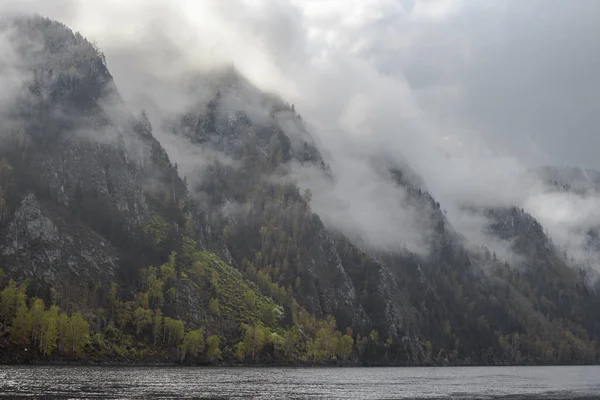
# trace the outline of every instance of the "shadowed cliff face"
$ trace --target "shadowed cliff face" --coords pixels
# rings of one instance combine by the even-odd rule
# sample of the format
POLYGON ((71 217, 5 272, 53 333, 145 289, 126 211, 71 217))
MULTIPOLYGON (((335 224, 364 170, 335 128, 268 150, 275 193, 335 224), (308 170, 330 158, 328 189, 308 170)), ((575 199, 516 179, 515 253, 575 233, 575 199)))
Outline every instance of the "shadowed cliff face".
POLYGON ((144 242, 142 229, 159 203, 166 205, 163 209, 179 207, 178 202, 185 200, 185 188, 160 145, 152 136, 150 124, 142 118, 138 120, 128 114, 118 94, 101 53, 79 34, 74 34, 61 24, 41 18, 11 20, 3 24, 2 37, 11 44, 12 58, 4 62, 19 68, 21 81, 10 102, 4 103, 0 152, 11 166, 8 215, 3 222, 2 252, 5 264, 17 275, 23 277, 41 278, 55 286, 64 281, 112 281, 131 249, 144 242))
MULTIPOLYGON (((357 360, 382 363, 436 364, 458 363, 587 362, 595 359, 594 340, 599 339, 598 298, 586 273, 570 263, 532 215, 516 207, 469 206, 472 214, 487 222, 485 234, 503 243, 512 257, 498 257, 494 250, 461 236, 446 217, 446 211, 407 164, 401 166, 372 156, 361 170, 364 185, 347 190, 329 155, 322 153, 308 123, 298 113, 294 106, 259 90, 232 69, 181 79, 181 90, 187 96, 180 110, 163 110, 155 103, 147 115, 132 116, 118 93, 100 50, 59 23, 41 18, 11 20, 0 25, 2 43, 10 52, 0 71, 11 75, 11 97, 3 96, 0 111, 0 264, 11 279, 32 279, 33 289, 62 304, 75 302, 83 287, 103 287, 93 307, 115 308, 111 283, 118 283, 121 299, 134 301, 142 309, 135 331, 139 338, 145 310, 159 303, 166 314, 221 336, 231 349, 242 334, 241 322, 258 321, 275 329, 297 324, 299 306, 322 321, 333 315, 338 329, 351 335, 357 360), (378 194, 387 197, 364 208, 378 215, 358 215, 360 202, 378 194), (257 304, 269 305, 268 311, 247 311, 257 304), (197 250, 211 251, 217 255, 198 257, 197 250)), ((100 333, 106 328, 95 318, 100 333)))

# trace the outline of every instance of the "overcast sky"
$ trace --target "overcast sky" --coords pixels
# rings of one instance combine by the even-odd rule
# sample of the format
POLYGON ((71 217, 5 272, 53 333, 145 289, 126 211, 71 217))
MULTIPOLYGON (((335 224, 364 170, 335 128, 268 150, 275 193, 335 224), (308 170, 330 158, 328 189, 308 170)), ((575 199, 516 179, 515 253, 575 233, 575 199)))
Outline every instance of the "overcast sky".
MULTIPOLYGON (((310 108, 311 104, 322 105, 324 99, 337 103, 329 106, 341 115, 348 105, 361 110, 360 99, 355 98, 356 94, 368 96, 374 89, 360 86, 374 83, 367 75, 376 75, 380 84, 401 86, 387 89, 392 93, 407 91, 396 96, 398 117, 410 119, 417 113, 425 114, 430 123, 439 123, 447 135, 474 135, 492 146, 492 151, 516 157, 526 164, 564 164, 600 168, 598 123, 600 118, 600 101, 597 96, 600 82, 596 75, 600 69, 600 2, 593 0, 420 0, 129 0, 3 0, 4 8, 37 12, 61 19, 104 45, 111 65, 111 51, 119 40, 138 40, 143 30, 163 23, 166 37, 177 41, 192 63, 205 63, 210 59, 230 59, 256 82, 310 108), (324 83, 345 86, 351 80, 342 97, 347 102, 338 101, 324 83), (313 77, 318 74, 325 75, 324 81, 313 77)), ((113 71, 118 81, 120 71, 113 71)))

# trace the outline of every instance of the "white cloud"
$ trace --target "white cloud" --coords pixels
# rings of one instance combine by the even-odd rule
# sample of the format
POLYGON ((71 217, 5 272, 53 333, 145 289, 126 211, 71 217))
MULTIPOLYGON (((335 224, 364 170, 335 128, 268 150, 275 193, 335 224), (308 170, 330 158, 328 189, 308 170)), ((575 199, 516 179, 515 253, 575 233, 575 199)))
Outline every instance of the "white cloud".
MULTIPOLYGON (((338 181, 332 196, 343 199, 357 187, 367 187, 345 207, 363 226, 371 213, 374 221, 406 220, 410 214, 398 214, 397 189, 376 179, 366 155, 407 162, 420 174, 435 197, 448 209, 449 220, 477 236, 477 225, 460 213, 460 204, 470 201, 482 204, 524 206, 548 225, 554 238, 572 234, 571 224, 549 218, 554 207, 566 207, 565 219, 579 221, 579 215, 570 211, 584 207, 577 199, 548 199, 539 183, 526 177, 526 167, 543 163, 600 165, 596 154, 600 138, 594 131, 599 123, 597 61, 600 54, 598 2, 577 3, 560 0, 491 0, 487 3, 474 0, 126 0, 53 0, 51 8, 47 0, 5 0, 0 7, 3 12, 38 12, 62 20, 97 42, 105 51, 110 68, 126 100, 134 106, 155 105, 158 110, 179 109, 189 103, 178 85, 181 74, 231 62, 258 86, 295 104, 328 154, 338 163, 338 181)), ((393 234, 382 229, 382 236, 393 234)))

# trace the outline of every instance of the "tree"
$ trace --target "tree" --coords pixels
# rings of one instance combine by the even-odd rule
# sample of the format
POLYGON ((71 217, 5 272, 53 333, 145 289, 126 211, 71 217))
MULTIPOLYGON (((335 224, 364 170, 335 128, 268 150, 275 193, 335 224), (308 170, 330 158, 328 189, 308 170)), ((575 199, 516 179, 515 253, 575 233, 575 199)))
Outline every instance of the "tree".
POLYGON ((569 362, 571 359, 571 347, 568 342, 563 340, 559 345, 558 352, 558 356, 559 362, 564 363, 569 362))
POLYGON ((171 252, 168 259, 168 262, 161 266, 161 275, 163 279, 167 286, 169 286, 173 284, 175 280, 176 276, 175 263, 176 265, 176 252, 171 252))
POLYGON ((123 330, 133 319, 133 307, 135 306, 135 302, 117 302, 117 310, 116 315, 117 325, 123 330))
POLYGON ((83 349, 87 344, 90 338, 89 331, 89 325, 83 318, 80 313, 77 312, 72 315, 70 319, 69 326, 69 341, 71 345, 71 350, 73 354, 80 354, 83 349))
POLYGON ((161 332, 163 324, 163 318, 161 310, 155 310, 154 312, 152 325, 153 335, 153 340, 155 347, 161 335, 161 332))
POLYGON ((175 300, 177 296, 177 291, 176 293, 175 287, 170 287, 166 292, 166 296, 168 303, 168 304, 172 304, 175 300))
POLYGON ((204 338, 204 331, 201 329, 188 332, 185 336, 183 342, 181 346, 181 361, 183 362, 188 354, 195 358, 200 354, 204 352, 205 343, 204 338))
POLYGON ((154 308, 162 307, 164 303, 164 296, 163 292, 164 288, 164 282, 154 276, 151 276, 150 281, 148 296, 149 298, 150 306, 154 308))
POLYGON ((43 352, 44 356, 53 354, 52 353, 55 349, 57 345, 58 333, 58 324, 59 308, 55 306, 51 306, 49 310, 44 313, 41 338, 39 346, 41 352, 43 352))
POLYGON ((338 340, 336 352, 339 357, 343 360, 347 360, 353 349, 354 341, 350 335, 345 334, 338 340))
POLYGON ((235 346, 235 350, 234 353, 237 359, 241 362, 243 362, 245 358, 245 345, 243 341, 242 342, 238 342, 235 346))
POLYGON ((274 306, 271 304, 266 303, 262 305, 260 312, 260 318, 263 323, 267 326, 272 326, 275 322, 277 317, 276 315, 274 306))
POLYGON ((211 298, 209 301, 209 308, 210 312, 214 314, 216 316, 220 316, 220 309, 219 300, 215 298, 211 298))
POLYGON ((0 293, 0 318, 5 326, 16 314, 18 308, 25 305, 25 295, 23 290, 17 286, 15 281, 10 280, 6 288, 3 289, 0 293))
POLYGON ((252 308, 255 306, 256 300, 256 295, 254 291, 250 289, 244 293, 244 301, 246 305, 250 308, 252 308))
POLYGON ((285 342, 284 338, 277 333, 276 332, 272 332, 268 337, 268 341, 272 346, 274 350, 277 354, 283 354, 284 352, 284 346, 285 342))
POLYGON ((108 298, 110 303, 113 307, 113 313, 115 308, 118 301, 117 293, 118 291, 118 286, 114 281, 111 285, 109 292, 108 298))
POLYGON ((325 327, 318 329, 315 341, 318 342, 319 354, 322 358, 326 359, 330 359, 335 356, 335 352, 337 345, 337 339, 334 333, 325 327))
POLYGON ((298 350, 298 346, 300 341, 300 335, 298 331, 298 327, 294 326, 291 330, 285 331, 283 338, 283 345, 282 349, 283 355, 286 361, 291 361, 294 359, 295 355, 298 350))
POLYGON ((140 307, 144 309, 149 308, 149 296, 148 292, 139 292, 136 296, 136 304, 140 307))
POLYGON ((167 339, 166 340, 167 344, 174 347, 179 345, 184 337, 184 325, 182 321, 173 319, 165 316, 164 321, 164 331, 163 340, 167 339))
POLYGON ((31 307, 30 311, 31 329, 31 338, 34 345, 37 345, 42 335, 42 331, 44 318, 44 314, 45 306, 43 300, 38 298, 33 298, 31 307))
POLYGON ((139 306, 134 313, 134 318, 136 329, 136 335, 139 336, 142 331, 148 326, 152 324, 153 320, 153 315, 152 310, 146 310, 139 306))
POLYGON ((321 361, 322 357, 322 353, 320 350, 320 344, 318 339, 307 339, 306 342, 306 354, 309 360, 311 360, 314 364, 314 362, 321 361))
POLYGON ((58 339, 58 348, 61 353, 65 352, 68 348, 70 319, 64 312, 59 315, 57 323, 58 339))
POLYGON ((242 328, 245 329, 244 341, 243 341, 245 349, 245 354, 250 355, 254 361, 256 359, 258 354, 261 352, 265 342, 265 333, 262 327, 256 326, 243 325, 242 328))
POLYGON ((370 338, 372 342, 377 343, 379 340, 379 334, 376 330, 372 330, 369 335, 369 339, 370 338))
POLYGON ((213 287, 215 292, 217 295, 219 294, 221 289, 220 286, 219 279, 219 275, 217 271, 215 270, 213 270, 211 274, 210 282, 212 287, 213 287))
POLYGON ((11 331, 11 339, 15 344, 20 345, 26 345, 29 343, 31 331, 31 318, 26 305, 21 305, 18 309, 16 315, 13 320, 11 331))
POLYGON ((217 335, 213 335, 208 338, 208 349, 207 354, 209 358, 210 361, 213 362, 221 359, 222 357, 220 347, 221 343, 221 339, 217 335))

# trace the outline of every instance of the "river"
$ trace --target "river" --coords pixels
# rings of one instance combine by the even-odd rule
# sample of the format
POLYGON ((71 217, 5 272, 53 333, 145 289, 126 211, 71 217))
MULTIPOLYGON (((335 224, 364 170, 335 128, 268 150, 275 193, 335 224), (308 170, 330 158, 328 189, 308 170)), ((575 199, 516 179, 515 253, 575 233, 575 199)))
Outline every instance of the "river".
POLYGON ((207 368, 161 367, 96 367, 0 366, 0 399, 17 398, 59 398, 82 399, 90 398, 135 399, 155 398, 160 399, 403 399, 421 398, 426 399, 538 399, 558 399, 571 398, 600 399, 600 367, 476 367, 454 368, 207 368))

